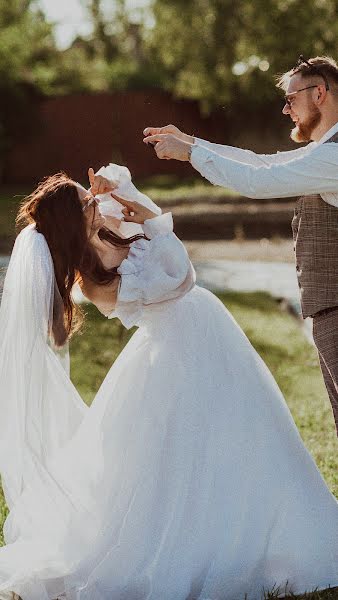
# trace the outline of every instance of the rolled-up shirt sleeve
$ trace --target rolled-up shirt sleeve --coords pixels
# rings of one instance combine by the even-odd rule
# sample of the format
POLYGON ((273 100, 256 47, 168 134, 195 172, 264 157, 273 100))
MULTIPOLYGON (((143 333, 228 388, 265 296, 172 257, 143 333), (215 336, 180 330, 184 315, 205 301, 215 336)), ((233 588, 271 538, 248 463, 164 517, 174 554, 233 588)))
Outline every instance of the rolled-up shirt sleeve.
POLYGON ((191 165, 213 184, 232 189, 249 198, 276 198, 338 191, 338 144, 333 143, 319 144, 309 152, 281 164, 263 164, 259 166, 244 163, 221 155, 199 144, 194 145, 191 154, 191 165))

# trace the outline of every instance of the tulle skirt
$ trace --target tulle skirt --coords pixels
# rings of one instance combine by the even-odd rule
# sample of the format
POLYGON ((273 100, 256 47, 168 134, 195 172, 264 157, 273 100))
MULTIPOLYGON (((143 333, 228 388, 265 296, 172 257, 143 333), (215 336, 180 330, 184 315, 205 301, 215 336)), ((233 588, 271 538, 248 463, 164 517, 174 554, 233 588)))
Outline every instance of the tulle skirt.
POLYGON ((34 478, 11 511, 5 526, 6 547, 0 549, 0 591, 13 590, 25 600, 52 600, 59 597, 69 600, 245 600, 259 600, 264 590, 280 587, 296 593, 338 585, 338 506, 304 446, 276 382, 237 324, 219 300, 208 291, 196 287, 183 298, 147 307, 136 332, 111 369, 72 440, 49 461, 48 468, 34 478))

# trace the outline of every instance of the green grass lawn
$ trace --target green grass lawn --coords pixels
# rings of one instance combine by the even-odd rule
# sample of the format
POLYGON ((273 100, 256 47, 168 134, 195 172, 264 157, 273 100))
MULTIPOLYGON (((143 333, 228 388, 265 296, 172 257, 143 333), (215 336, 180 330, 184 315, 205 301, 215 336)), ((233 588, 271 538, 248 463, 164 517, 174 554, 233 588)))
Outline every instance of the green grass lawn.
POLYGON ((15 237, 15 217, 20 203, 28 191, 22 188, 7 186, 0 188, 0 252, 8 252, 15 237))
POLYGON ((214 186, 200 176, 193 176, 185 179, 181 179, 172 175, 160 175, 148 178, 136 183, 140 190, 145 193, 161 206, 171 205, 177 205, 191 201, 197 202, 201 199, 207 199, 212 202, 222 201, 226 202, 231 198, 240 198, 240 194, 234 191, 218 186, 214 186))
MULTIPOLYGON (((271 370, 283 392, 303 438, 316 461, 330 489, 338 498, 338 448, 331 411, 320 373, 315 350, 305 339, 299 326, 294 318, 280 310, 276 301, 264 293, 224 293, 219 296, 233 314, 271 370)), ((85 401, 90 404, 98 388, 109 368, 132 334, 128 332, 117 322, 104 319, 93 306, 89 305, 86 309, 87 317, 83 332, 71 341, 71 375, 74 383, 85 401)), ((320 592, 305 597, 313 600, 338 600, 338 592, 333 590, 320 592)), ((3 496, 0 502, 0 518, 2 523, 6 513, 3 496)), ((265 597, 273 599, 277 595, 272 592, 265 597)))

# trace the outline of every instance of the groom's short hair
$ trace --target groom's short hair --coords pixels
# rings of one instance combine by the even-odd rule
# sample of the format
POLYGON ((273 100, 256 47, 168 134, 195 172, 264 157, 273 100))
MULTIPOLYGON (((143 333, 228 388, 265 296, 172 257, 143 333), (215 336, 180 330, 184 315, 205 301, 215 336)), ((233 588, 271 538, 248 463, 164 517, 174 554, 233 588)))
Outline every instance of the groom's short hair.
POLYGON ((318 56, 307 60, 306 60, 301 57, 293 68, 286 72, 278 75, 276 86, 286 91, 291 77, 296 74, 300 74, 305 78, 309 79, 318 76, 322 77, 325 83, 327 81, 330 87, 338 88, 338 66, 336 62, 332 57, 326 56, 318 56))

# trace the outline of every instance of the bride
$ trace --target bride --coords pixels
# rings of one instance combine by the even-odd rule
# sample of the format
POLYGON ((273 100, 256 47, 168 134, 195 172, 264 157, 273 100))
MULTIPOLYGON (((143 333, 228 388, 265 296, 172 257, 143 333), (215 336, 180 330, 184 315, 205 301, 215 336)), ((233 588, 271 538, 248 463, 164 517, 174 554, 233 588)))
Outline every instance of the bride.
POLYGON ((112 166, 96 176, 90 172, 92 187, 90 193, 62 173, 48 178, 23 202, 18 220, 26 225, 17 238, 5 281, 0 317, 1 348, 0 353, 0 471, 9 512, 4 529, 6 545, 0 549, 0 599, 16 593, 24 600, 245 600, 259 600, 267 589, 298 592, 338 585, 338 506, 304 446, 276 382, 228 311, 216 297, 195 285, 195 274, 184 246, 174 234, 171 214, 160 215, 157 207, 133 188, 125 169, 112 166), (89 409, 85 406, 69 378, 67 370, 67 341, 79 325, 79 312, 70 296, 75 281, 107 318, 117 317, 128 328, 137 324, 138 329, 113 365, 89 409), (104 220, 94 195, 114 190, 115 200, 100 196, 110 215, 104 220))

